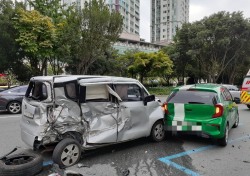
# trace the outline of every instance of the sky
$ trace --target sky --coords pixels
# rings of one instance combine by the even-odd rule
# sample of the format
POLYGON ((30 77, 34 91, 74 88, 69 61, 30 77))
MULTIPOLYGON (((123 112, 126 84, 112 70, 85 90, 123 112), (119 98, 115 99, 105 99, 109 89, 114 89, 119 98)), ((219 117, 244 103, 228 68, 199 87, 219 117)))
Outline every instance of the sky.
MULTIPOLYGON (((220 11, 226 11, 231 12, 238 11, 242 11, 245 18, 250 18, 250 0, 189 0, 190 5, 189 14, 189 22, 199 21, 200 20, 207 16, 207 17, 211 15, 220 11)), ((144 39, 148 42, 150 42, 150 1, 152 0, 140 0, 140 38, 144 39)))

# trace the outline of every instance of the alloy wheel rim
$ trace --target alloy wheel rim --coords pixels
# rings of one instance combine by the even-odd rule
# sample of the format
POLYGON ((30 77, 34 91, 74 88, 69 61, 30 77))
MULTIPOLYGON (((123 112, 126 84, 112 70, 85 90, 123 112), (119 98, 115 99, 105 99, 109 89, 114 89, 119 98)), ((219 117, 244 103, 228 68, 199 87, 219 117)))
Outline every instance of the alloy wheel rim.
POLYGON ((18 113, 20 111, 21 107, 19 103, 11 103, 9 107, 10 112, 14 113, 18 113))
POLYGON ((227 124, 225 134, 225 138, 226 144, 228 141, 228 135, 229 129, 228 131, 228 126, 227 124))
POLYGON ((155 126, 155 131, 154 129, 155 133, 155 138, 158 139, 162 139, 164 134, 164 132, 163 125, 161 124, 159 124, 155 126))
POLYGON ((78 146, 75 144, 71 144, 67 146, 66 146, 63 151, 61 155, 61 159, 62 163, 66 166, 70 166, 76 163, 78 159, 80 154, 80 150, 78 146))
POLYGON ((235 124, 237 125, 235 126, 238 126, 239 120, 239 116, 237 116, 235 124))

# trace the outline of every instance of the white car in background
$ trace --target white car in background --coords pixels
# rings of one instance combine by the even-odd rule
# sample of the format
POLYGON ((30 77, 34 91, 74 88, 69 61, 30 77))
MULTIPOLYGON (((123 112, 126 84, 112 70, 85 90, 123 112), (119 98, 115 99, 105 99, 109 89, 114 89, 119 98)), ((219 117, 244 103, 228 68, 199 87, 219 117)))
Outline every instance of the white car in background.
POLYGON ((240 90, 237 86, 229 84, 223 84, 223 86, 227 88, 230 92, 233 97, 233 98, 237 98, 234 100, 238 100, 236 102, 238 105, 240 102, 240 90))

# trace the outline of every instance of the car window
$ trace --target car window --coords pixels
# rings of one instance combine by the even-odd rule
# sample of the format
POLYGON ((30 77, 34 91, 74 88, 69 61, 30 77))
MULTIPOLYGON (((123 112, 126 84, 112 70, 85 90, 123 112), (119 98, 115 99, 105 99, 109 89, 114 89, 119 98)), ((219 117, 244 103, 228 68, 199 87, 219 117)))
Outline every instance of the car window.
POLYGON ((138 85, 134 84, 116 84, 114 87, 116 92, 120 97, 123 101, 141 101, 142 99, 141 89, 138 85))
POLYGON ((224 89, 226 88, 222 89, 222 96, 225 101, 232 101, 232 96, 230 92, 229 93, 228 89, 224 89))
POLYGON ((174 92, 168 97, 167 102, 170 103, 175 103, 192 104, 208 104, 213 105, 217 103, 218 102, 218 98, 216 93, 215 92, 199 91, 190 91, 182 90, 180 91, 176 91, 174 92))
POLYGON ((143 97, 147 97, 149 95, 143 88, 143 97))
POLYGON ((95 85, 90 85, 86 86, 86 101, 97 101, 95 102, 108 101, 109 99, 109 93, 106 85, 104 84, 97 85, 99 84, 95 85))
POLYGON ((76 98, 76 90, 75 83, 71 82, 69 84, 68 82, 65 86, 66 93, 65 91, 66 95, 67 96, 69 97, 67 98, 74 99, 76 98))
POLYGON ((32 82, 30 83, 26 93, 26 97, 27 96, 33 99, 34 100, 42 101, 47 99, 48 97, 47 89, 46 85, 42 82, 38 82, 38 81, 36 82, 32 82))

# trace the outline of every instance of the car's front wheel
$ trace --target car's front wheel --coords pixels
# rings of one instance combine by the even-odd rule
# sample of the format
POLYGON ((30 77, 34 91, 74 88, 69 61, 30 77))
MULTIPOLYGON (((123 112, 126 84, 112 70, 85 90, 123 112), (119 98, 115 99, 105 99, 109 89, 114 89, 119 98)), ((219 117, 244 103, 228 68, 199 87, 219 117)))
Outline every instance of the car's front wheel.
POLYGON ((12 114, 17 114, 21 112, 21 103, 17 101, 13 101, 9 103, 7 107, 8 112, 10 112, 12 114))
POLYGON ((162 141, 165 137, 165 135, 164 124, 162 120, 158 120, 153 126, 151 130, 151 136, 152 140, 158 142, 162 141))
POLYGON ((63 168, 71 166, 77 163, 79 160, 81 156, 81 146, 78 141, 74 140, 76 139, 67 138, 65 139, 64 139, 57 144, 53 152, 52 158, 54 162, 58 164, 60 168, 63 168))
POLYGON ((247 106, 250 110, 250 105, 248 105, 247 106))

